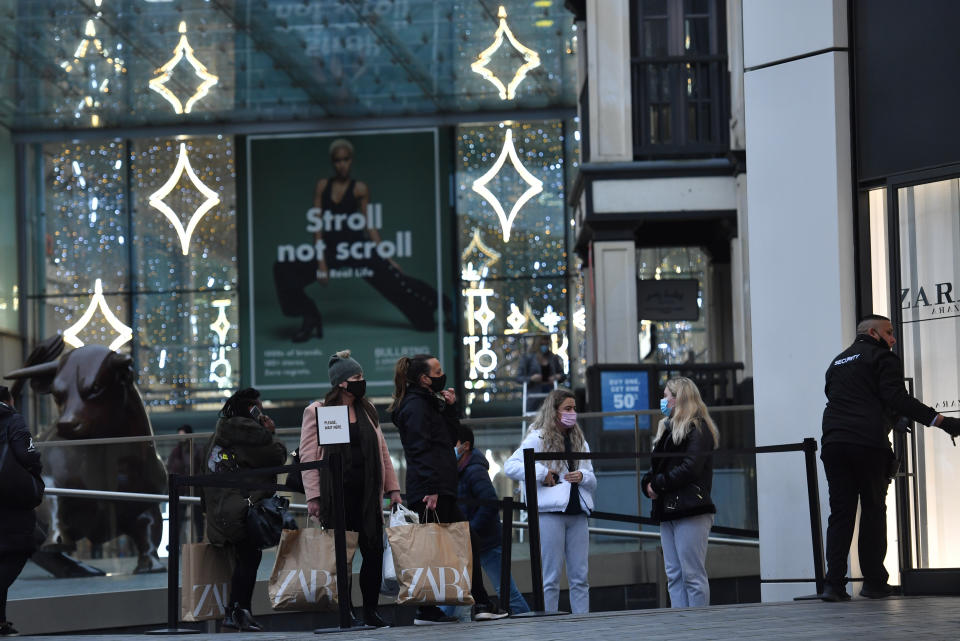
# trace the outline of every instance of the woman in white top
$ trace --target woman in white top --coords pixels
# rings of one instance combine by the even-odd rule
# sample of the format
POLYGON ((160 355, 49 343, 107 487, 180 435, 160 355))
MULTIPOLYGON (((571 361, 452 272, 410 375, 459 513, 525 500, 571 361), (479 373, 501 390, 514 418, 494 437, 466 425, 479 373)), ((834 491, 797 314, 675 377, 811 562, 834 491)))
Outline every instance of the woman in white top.
MULTIPOLYGON (((545 607, 549 612, 558 610, 560 574, 565 560, 572 613, 585 613, 589 611, 588 559, 589 545, 587 517, 594 508, 595 475, 590 459, 563 459, 535 462, 539 514, 545 607)), ((530 430, 522 443, 504 465, 504 471, 511 479, 524 481, 523 449, 533 448, 536 452, 577 453, 590 451, 582 430, 576 422, 576 406, 574 394, 565 389, 556 389, 549 393, 534 420, 530 430)))

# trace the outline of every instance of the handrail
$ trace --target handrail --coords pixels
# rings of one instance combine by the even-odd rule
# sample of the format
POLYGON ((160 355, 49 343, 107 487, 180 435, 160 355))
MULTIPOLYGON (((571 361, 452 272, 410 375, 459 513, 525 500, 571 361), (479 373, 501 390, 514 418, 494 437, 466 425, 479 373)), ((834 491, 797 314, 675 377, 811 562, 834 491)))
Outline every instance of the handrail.
MULTIPOLYGON (((62 447, 147 442, 159 442, 208 439, 214 434, 210 432, 196 432, 189 434, 171 434, 100 438, 45 441, 34 441, 36 448, 62 447)), ((462 425, 487 425, 529 423, 530 416, 509 416, 505 417, 466 418, 459 419, 462 425)), ((659 409, 644 410, 615 411, 607 412, 579 412, 577 418, 586 419, 625 416, 661 416, 659 409)), ((729 406, 717 406, 709 408, 711 414, 740 411, 752 410, 754 405, 731 405, 729 406)), ((301 427, 276 428, 276 435, 291 436, 300 435, 301 427)), ((381 429, 396 429, 392 423, 380 423, 381 429)))

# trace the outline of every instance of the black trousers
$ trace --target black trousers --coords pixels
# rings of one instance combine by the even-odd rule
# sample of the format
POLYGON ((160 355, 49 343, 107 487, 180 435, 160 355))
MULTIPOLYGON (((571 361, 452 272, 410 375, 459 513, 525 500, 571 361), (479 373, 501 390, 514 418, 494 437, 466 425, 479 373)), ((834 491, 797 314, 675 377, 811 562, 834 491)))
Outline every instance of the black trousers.
POLYGON ((30 556, 29 552, 6 552, 0 554, 0 623, 6 622, 6 607, 9 588, 23 569, 30 556))
POLYGON ((892 451, 843 443, 831 443, 823 446, 821 457, 824 465, 829 491, 830 512, 826 538, 827 582, 841 586, 846 582, 847 559, 854 531, 858 501, 861 509, 858 544, 859 560, 865 583, 886 583, 889 575, 883 564, 887 549, 886 532, 886 493, 890 481, 889 472, 893 456, 892 451))
MULTIPOLYGON (((354 488, 344 486, 344 509, 346 530, 358 532, 358 546, 362 559, 359 579, 363 605, 365 609, 377 607, 382 577, 383 561, 383 532, 382 527, 374 528, 374 531, 367 531, 369 524, 365 528, 362 510, 362 488, 354 488)), ((382 523, 382 519, 377 519, 376 523, 382 523)))
MULTIPOLYGON (((471 593, 477 605, 490 605, 490 599, 483 582, 482 569, 479 554, 479 548, 474 534, 471 529, 472 564, 471 593)), ((436 512, 439 523, 450 523, 466 521, 466 519, 456 503, 456 497, 441 494, 438 498, 436 512)), ((420 501, 411 507, 418 513, 421 523, 427 523, 425 502, 420 501)))
POLYGON ((239 604, 240 608, 249 610, 251 606, 252 596, 255 586, 258 568, 262 558, 262 552, 258 547, 251 545, 245 540, 232 546, 236 563, 231 582, 230 605, 239 604))
MULTIPOLYGON (((373 276, 363 276, 364 280, 407 317, 414 328, 419 331, 431 331, 437 327, 434 313, 438 306, 436 289, 428 283, 400 272, 388 261, 376 255, 367 260, 341 263, 327 263, 330 270, 344 267, 365 268, 373 272, 373 276)), ((307 320, 320 319, 320 312, 314 300, 304 291, 307 286, 316 281, 317 262, 313 261, 296 262, 276 262, 273 267, 274 282, 282 313, 289 317, 302 317, 307 320)), ((451 307, 445 298, 444 307, 451 307)))

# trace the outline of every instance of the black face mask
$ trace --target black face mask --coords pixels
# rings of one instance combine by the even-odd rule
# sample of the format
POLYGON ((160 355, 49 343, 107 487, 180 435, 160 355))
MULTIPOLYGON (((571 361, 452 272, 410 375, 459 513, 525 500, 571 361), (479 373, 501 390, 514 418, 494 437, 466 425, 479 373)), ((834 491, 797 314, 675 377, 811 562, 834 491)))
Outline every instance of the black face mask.
POLYGON ((360 380, 358 381, 346 381, 346 391, 353 395, 356 399, 360 399, 365 396, 366 386, 366 380, 360 380))
POLYGON ((442 391, 445 387, 446 379, 446 374, 442 374, 441 376, 437 377, 429 377, 431 382, 430 384, 430 388, 433 392, 438 393, 442 391))

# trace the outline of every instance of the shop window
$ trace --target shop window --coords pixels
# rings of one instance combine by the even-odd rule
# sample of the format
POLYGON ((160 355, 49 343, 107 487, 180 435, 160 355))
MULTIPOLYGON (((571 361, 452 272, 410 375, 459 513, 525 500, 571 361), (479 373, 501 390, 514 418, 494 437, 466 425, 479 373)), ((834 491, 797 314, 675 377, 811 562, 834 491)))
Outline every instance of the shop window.
POLYGON ((62 332, 69 346, 100 343, 132 356, 145 402, 156 409, 194 406, 207 402, 218 405, 226 391, 239 385, 236 221, 234 148, 231 139, 218 136, 201 138, 110 140, 46 144, 42 149, 45 216, 31 217, 36 286, 28 294, 35 336, 39 339, 62 332))

